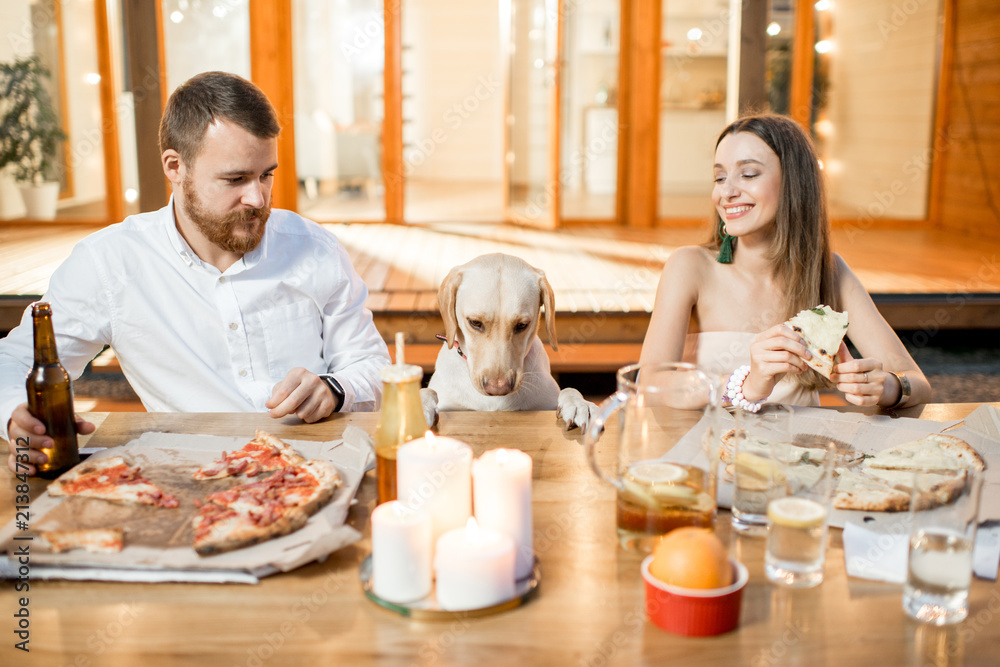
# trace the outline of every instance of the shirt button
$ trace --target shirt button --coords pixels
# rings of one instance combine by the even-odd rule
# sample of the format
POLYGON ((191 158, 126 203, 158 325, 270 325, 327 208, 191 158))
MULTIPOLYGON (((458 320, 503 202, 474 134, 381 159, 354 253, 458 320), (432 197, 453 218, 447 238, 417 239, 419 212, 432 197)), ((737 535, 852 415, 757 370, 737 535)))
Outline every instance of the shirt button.
POLYGON ((229 326, 231 330, 236 330, 238 327, 237 323, 234 322, 229 324, 229 326))
POLYGON ((221 283, 224 283, 226 280, 225 276, 221 276, 219 279, 220 284, 221 283))
POLYGON ((240 370, 239 374, 241 377, 245 377, 247 374, 247 370, 245 369, 241 369, 243 370, 240 370))

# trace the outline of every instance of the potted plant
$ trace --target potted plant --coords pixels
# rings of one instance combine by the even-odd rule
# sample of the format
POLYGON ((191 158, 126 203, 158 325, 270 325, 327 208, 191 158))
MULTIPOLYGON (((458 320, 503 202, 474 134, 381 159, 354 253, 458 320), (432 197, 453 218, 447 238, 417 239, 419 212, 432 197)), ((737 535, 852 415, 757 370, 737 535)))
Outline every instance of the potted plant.
POLYGON ((50 74, 37 55, 28 58, 0 64, 0 171, 8 171, 21 186, 21 192, 29 218, 51 219, 55 217, 59 183, 55 180, 56 152, 60 143, 66 139, 45 84, 50 74))

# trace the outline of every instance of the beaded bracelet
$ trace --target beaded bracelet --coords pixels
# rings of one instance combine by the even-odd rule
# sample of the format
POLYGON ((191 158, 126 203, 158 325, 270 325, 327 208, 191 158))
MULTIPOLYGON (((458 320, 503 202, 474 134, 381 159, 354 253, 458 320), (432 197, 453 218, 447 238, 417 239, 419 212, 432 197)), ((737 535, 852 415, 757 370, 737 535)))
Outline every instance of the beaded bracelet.
POLYGON ((730 400, 732 405, 740 408, 743 410, 754 413, 758 412, 765 400, 751 401, 746 399, 742 391, 744 383, 750 372, 750 365, 744 365, 736 369, 729 379, 725 396, 730 400))

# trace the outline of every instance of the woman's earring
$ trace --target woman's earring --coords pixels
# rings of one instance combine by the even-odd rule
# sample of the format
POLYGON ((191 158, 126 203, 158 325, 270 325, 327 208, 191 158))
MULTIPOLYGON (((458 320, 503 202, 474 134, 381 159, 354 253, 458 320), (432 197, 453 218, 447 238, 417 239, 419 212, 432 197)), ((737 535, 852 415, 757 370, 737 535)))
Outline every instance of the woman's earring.
POLYGON ((733 255, 733 245, 736 238, 728 234, 726 229, 725 222, 719 219, 718 235, 721 240, 718 256, 717 254, 717 262, 727 264, 732 263, 733 255))

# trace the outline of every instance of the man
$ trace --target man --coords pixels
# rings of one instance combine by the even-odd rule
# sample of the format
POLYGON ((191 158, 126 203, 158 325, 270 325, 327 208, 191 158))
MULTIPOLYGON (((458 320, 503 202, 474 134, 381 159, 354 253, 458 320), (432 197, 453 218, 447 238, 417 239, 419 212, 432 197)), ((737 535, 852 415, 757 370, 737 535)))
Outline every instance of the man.
MULTIPOLYGON (((255 85, 233 74, 212 72, 195 76, 171 94, 159 130, 162 166, 174 193, 162 210, 134 216, 85 238, 53 275, 45 299, 51 302, 60 360, 72 377, 79 377, 88 362, 108 344, 113 348, 130 383, 149 411, 258 411, 267 409, 274 419, 294 414, 310 424, 337 411, 375 411, 382 400, 378 370, 391 360, 366 306, 367 290, 336 238, 318 225, 286 210, 270 210, 271 187, 277 163, 278 119, 268 99, 255 85)), ((31 315, 27 311, 20 324, 0 344, 0 435, 13 442, 17 437, 30 437, 29 475, 46 456, 36 449, 52 445, 41 423, 26 410, 25 379, 33 360, 31 315)), ((78 431, 87 434, 95 427, 81 420, 78 431)), ((15 469, 12 453, 7 466, 15 469)))

